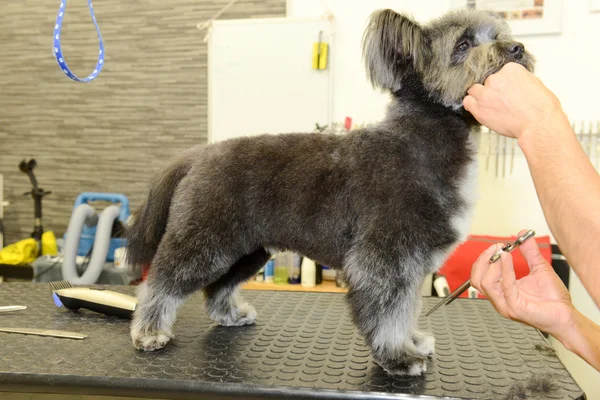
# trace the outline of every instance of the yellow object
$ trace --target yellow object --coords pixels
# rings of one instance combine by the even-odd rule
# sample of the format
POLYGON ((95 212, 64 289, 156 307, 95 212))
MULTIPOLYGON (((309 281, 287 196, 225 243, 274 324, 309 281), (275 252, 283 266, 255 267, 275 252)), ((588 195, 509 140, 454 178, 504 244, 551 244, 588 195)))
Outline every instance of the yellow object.
POLYGON ((327 68, 328 48, 328 43, 313 43, 313 51, 312 68, 315 69, 324 70, 327 68))
POLYGON ((47 231, 42 234, 42 255, 54 256, 58 255, 58 250, 56 238, 52 231, 47 231))
MULTIPOLYGON (((0 250, 0 263, 3 264, 16 265, 31 264, 36 260, 38 252, 38 245, 35 239, 29 238, 30 239, 25 239, 10 245, 0 250)), ((54 256, 58 254, 57 242, 54 233, 50 231, 47 231, 42 234, 42 254, 47 255, 54 256)))
POLYGON ((31 264, 37 257, 38 249, 38 245, 35 239, 31 238, 29 239, 25 239, 10 245, 0 250, 0 263, 12 265, 31 264))

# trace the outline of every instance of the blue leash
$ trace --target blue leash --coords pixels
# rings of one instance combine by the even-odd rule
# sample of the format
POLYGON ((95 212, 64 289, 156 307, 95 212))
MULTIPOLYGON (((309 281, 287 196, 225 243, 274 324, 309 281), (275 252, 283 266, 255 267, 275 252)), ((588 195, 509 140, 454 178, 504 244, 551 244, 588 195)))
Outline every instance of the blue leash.
POLYGON ((54 30, 53 45, 54 43, 53 51, 60 68, 67 76, 73 80, 80 82, 89 82, 96 78, 102 69, 104 62, 104 49, 103 42, 93 9, 92 1, 88 0, 88 5, 93 22, 96 28, 99 40, 99 54, 96 66, 92 73, 85 78, 81 79, 74 75, 70 70, 67 65, 61 50, 60 41, 60 34, 66 6, 66 0, 61 0, 61 2, 54 30))

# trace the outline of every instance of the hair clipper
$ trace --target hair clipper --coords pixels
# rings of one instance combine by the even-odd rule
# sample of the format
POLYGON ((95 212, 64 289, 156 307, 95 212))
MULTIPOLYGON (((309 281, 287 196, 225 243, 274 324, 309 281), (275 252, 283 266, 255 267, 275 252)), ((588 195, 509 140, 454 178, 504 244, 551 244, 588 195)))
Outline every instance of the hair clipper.
POLYGON ((85 309, 111 316, 130 319, 137 306, 137 298, 113 291, 100 288, 74 287, 67 281, 60 282, 51 282, 53 301, 59 307, 64 307, 75 312, 80 309, 85 309))

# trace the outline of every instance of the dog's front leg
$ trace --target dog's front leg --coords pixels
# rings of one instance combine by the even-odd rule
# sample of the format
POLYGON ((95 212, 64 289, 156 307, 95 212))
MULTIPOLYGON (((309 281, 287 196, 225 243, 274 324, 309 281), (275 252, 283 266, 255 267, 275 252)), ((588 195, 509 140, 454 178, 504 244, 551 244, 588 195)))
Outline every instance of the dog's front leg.
POLYGON ((414 267, 406 265, 400 269, 396 266, 385 267, 380 264, 370 264, 375 267, 367 272, 364 267, 355 266, 347 266, 346 271, 350 285, 348 297, 355 323, 371 349, 374 361, 390 374, 405 375, 419 375, 426 371, 427 356, 433 352, 434 339, 416 330, 416 313, 418 313, 418 291, 422 278, 414 267))

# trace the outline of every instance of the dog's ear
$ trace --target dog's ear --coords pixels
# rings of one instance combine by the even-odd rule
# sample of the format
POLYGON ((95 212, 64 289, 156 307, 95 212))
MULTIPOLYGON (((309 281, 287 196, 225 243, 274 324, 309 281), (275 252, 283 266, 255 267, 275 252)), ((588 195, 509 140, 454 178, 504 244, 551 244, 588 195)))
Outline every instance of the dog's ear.
POLYGON ((411 69, 419 72, 424 68, 426 55, 429 47, 426 36, 421 26, 409 17, 397 13, 389 9, 375 11, 370 17, 363 38, 363 57, 365 62, 368 77, 374 87, 394 91, 400 90, 403 76, 411 69))

